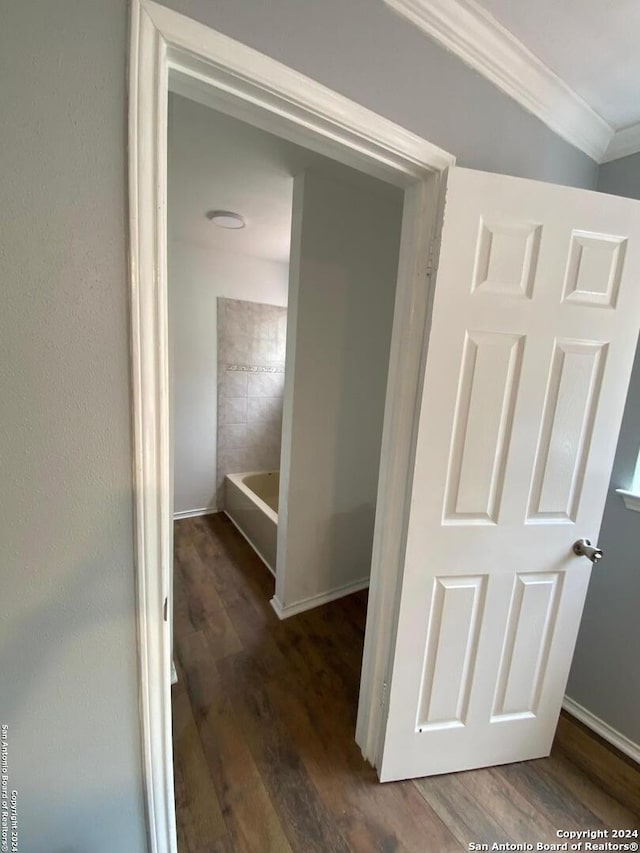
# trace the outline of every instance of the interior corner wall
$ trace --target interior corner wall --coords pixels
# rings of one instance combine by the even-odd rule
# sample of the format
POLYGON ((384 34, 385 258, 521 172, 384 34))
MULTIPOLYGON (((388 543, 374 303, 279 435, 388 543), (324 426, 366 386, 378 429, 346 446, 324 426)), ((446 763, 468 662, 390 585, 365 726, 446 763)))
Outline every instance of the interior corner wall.
POLYGON ((629 156, 601 164, 598 171, 597 190, 601 192, 631 198, 640 199, 640 152, 629 156))
POLYGON ((592 159, 565 141, 498 88, 380 0, 323 0, 319 3, 284 0, 164 0, 168 6, 262 52, 393 121, 455 155, 460 166, 590 189, 595 189, 598 168, 592 159))
POLYGON ((276 598, 285 610, 319 596, 337 596, 369 581, 385 399, 396 284, 403 197, 400 192, 380 194, 363 187, 347 184, 311 169, 294 180, 293 229, 283 431, 283 451, 279 517, 276 598))
POLYGON ((217 250, 206 249, 173 240, 168 246, 169 316, 171 343, 171 391, 173 418, 174 513, 188 514, 216 508, 217 410, 217 297, 221 297, 287 306, 288 264, 217 250))
MULTIPOLYGON (((640 747, 640 641, 638 637, 638 604, 640 600, 640 562, 637 545, 640 518, 637 513, 626 508, 616 489, 630 487, 640 449, 640 346, 636 355, 604 514, 599 543, 605 554, 604 560, 593 570, 567 690, 569 696, 606 724, 640 747)), ((640 153, 601 165, 598 183, 598 191, 640 199, 640 153)))

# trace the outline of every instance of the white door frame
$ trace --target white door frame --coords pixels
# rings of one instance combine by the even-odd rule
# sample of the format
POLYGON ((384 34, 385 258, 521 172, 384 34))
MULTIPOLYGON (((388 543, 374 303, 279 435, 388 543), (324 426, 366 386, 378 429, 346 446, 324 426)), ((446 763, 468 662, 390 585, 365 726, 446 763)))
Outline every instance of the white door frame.
POLYGON ((258 52, 150 0, 133 0, 129 74, 129 194, 132 380, 135 498, 135 531, 141 724, 149 845, 151 853, 176 853, 170 686, 171 638, 165 618, 172 574, 171 535, 172 518, 167 308, 167 105, 169 88, 400 186, 406 189, 381 459, 381 465, 357 737, 366 758, 374 764, 379 756, 387 674, 394 634, 399 573, 402 562, 415 418, 419 401, 419 384, 425 348, 429 295, 430 255, 441 197, 441 173, 456 161, 453 156, 410 132, 258 52))

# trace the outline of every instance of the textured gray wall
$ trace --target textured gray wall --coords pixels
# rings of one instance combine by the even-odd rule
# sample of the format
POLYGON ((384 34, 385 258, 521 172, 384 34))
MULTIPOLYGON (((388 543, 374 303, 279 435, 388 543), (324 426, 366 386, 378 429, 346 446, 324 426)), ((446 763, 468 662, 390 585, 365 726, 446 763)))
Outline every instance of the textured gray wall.
POLYGON ((166 0, 165 4, 280 61, 411 130, 456 155, 460 166, 594 189, 598 169, 592 160, 564 141, 491 84, 379 0, 215 0, 166 0))
POLYGON ((600 165, 598 173, 597 188, 600 192, 640 199, 640 152, 633 155, 600 165))
MULTIPOLYGON (((567 691, 569 696, 636 743, 640 745, 640 634, 638 630, 638 606, 640 602, 640 558, 637 547, 640 516, 626 508, 616 489, 629 488, 640 449, 640 347, 636 355, 601 531, 600 544, 605 552, 605 560, 593 572, 567 691)), ((603 165, 600 169, 598 189, 603 192, 640 199, 640 153, 603 165)))
POLYGON ((125 0, 9 1, 0 10, 0 199, 0 281, 3 287, 0 314, 0 604, 0 721, 9 725, 9 785, 19 791, 20 853, 139 853, 146 849, 140 767, 134 595, 126 264, 125 71, 128 20, 125 0))
MULTIPOLYGON (((0 648, 0 716, 10 724, 12 784, 20 790, 22 853, 94 853, 144 850, 136 681, 126 261, 126 61, 128 8, 126 0, 5 0, 0 10, 0 147, 1 153, 0 260, 3 302, 0 314, 1 483, 2 598, 0 648)), ((593 163, 380 3, 369 0, 216 0, 173 0, 173 6, 295 67, 456 153, 463 165, 588 187, 596 180, 593 163)))

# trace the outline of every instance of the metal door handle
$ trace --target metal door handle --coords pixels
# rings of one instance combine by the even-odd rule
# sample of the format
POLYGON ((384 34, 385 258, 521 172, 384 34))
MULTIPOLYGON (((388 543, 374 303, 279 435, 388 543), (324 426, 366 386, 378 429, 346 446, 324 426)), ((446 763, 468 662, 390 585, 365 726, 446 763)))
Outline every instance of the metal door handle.
POLYGON ((603 552, 600 548, 592 546, 591 540, 586 539, 578 539, 573 546, 573 552, 579 556, 585 556, 594 564, 603 558, 603 552))

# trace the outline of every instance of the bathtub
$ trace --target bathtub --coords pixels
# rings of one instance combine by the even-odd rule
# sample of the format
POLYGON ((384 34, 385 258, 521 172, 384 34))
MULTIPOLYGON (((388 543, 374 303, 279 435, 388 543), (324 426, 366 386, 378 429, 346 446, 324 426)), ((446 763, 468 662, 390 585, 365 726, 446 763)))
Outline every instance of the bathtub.
POLYGON ((279 472, 275 472, 251 472, 228 474, 225 478, 224 493, 225 513, 246 539, 275 577, 277 544, 278 506, 279 484, 279 472))

